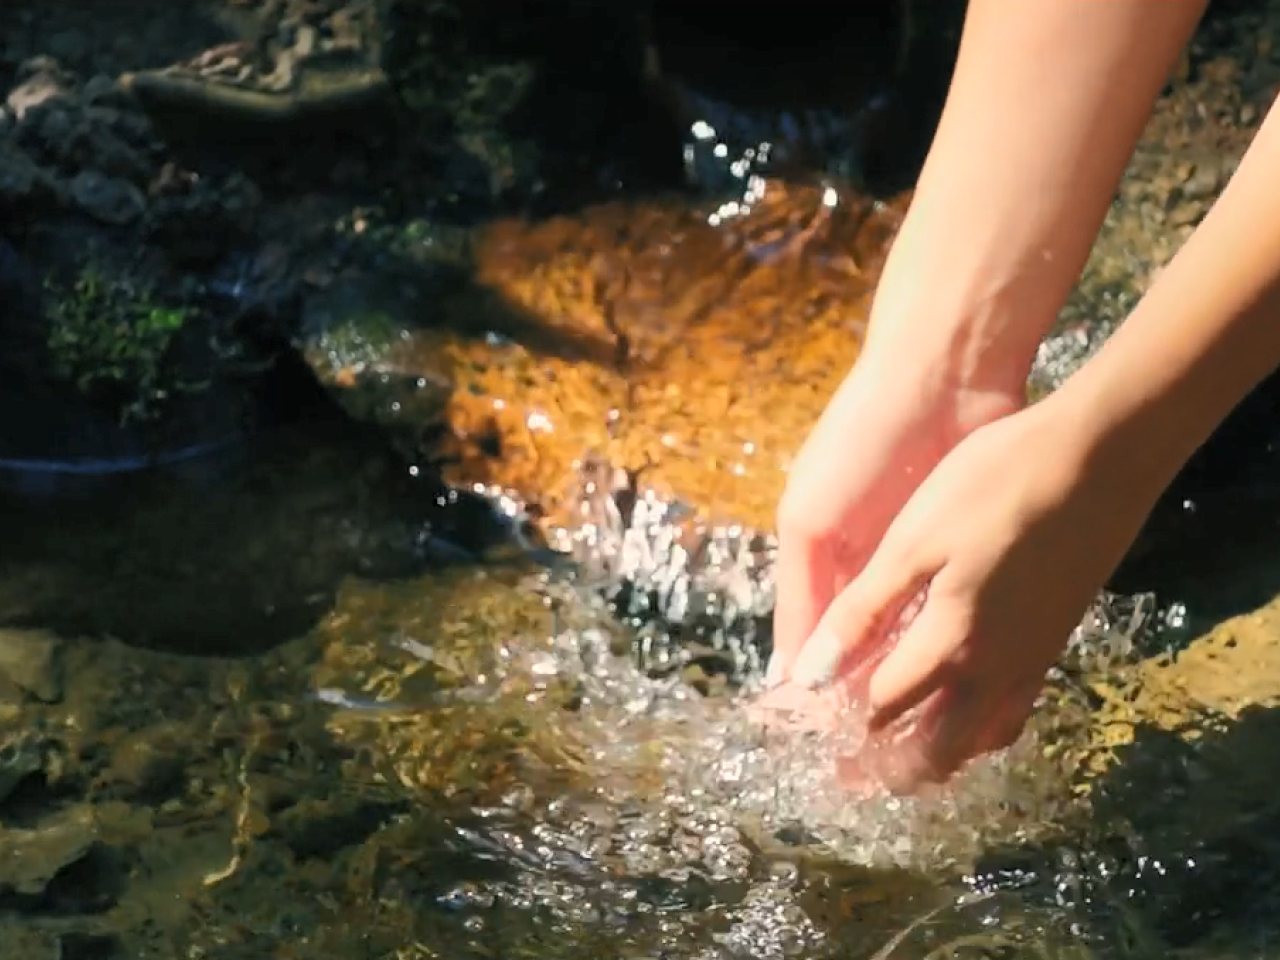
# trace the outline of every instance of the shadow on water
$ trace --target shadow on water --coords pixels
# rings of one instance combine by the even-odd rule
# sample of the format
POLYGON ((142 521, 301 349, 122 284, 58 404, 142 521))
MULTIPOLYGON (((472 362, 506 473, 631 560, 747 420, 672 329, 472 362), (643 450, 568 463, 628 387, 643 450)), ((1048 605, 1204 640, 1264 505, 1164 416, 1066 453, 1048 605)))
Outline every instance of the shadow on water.
POLYGON ((1192 458, 1157 505, 1138 544, 1108 583, 1121 594, 1151 591, 1167 602, 1177 601, 1186 607, 1188 634, 1194 635, 1225 619, 1258 608, 1280 594, 1280 468, 1280 374, 1273 373, 1241 403, 1192 458))
POLYGON ((336 584, 347 575, 380 578, 410 576, 453 563, 474 563, 509 536, 502 522, 481 499, 450 490, 427 470, 411 469, 376 432, 355 425, 337 409, 295 356, 286 353, 261 388, 269 425, 241 443, 186 462, 111 476, 65 477, 47 495, 34 497, 9 489, 0 501, 6 535, 0 548, 0 624, 11 627, 37 626, 67 636, 111 636, 130 644, 208 655, 255 654, 308 631, 331 605, 336 584))
POLYGON ((965 4, 948 0, 927 6, 907 0, 879 0, 863 5, 856 14, 807 0, 792 5, 783 17, 731 16, 714 4, 693 5, 657 0, 651 13, 663 71, 670 75, 672 92, 684 115, 709 121, 734 148, 766 141, 775 144, 777 168, 789 174, 818 171, 847 177, 877 196, 890 196, 914 185, 947 90, 965 4))
POLYGON ((1119 752, 1116 771, 1098 785, 1101 817, 1122 819, 1129 835, 1128 882, 1142 897, 1134 905, 1169 948, 1184 948, 1214 938, 1240 944, 1264 944, 1275 935, 1274 915, 1280 904, 1280 803, 1275 794, 1274 773, 1280 766, 1280 708, 1253 706, 1233 718, 1208 715, 1199 719, 1194 740, 1149 723, 1134 730, 1134 743, 1119 752), (1153 802, 1150 784, 1161 783, 1159 799, 1153 802))
MULTIPOLYGON (((1280 905, 1280 806, 1273 781, 1280 758, 1280 707, 1258 704, 1230 711, 1188 701, 1170 703, 1180 716, 1163 715, 1137 690, 1125 697, 1139 711, 1115 726, 1124 731, 1107 771, 1091 784, 1089 839, 1062 846, 995 847, 982 856, 974 874, 1018 893, 1023 910, 1068 908, 1102 934, 1100 956, 1268 956, 1276 937, 1275 912, 1280 905)), ((1263 650, 1264 660, 1242 658, 1229 668, 1238 684, 1240 670, 1256 670, 1272 689, 1265 699, 1275 703, 1280 671, 1263 650)))

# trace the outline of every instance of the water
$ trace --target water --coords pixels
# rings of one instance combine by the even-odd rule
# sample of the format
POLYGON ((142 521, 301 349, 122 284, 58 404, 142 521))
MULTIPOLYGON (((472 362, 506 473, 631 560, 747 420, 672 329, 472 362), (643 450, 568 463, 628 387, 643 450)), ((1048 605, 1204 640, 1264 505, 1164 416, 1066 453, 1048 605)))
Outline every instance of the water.
MULTIPOLYGON (((6 596, 22 581, 37 612, 41 586, 67 601, 89 590, 102 622, 80 621, 88 639, 59 641, 34 626, 51 619, 46 606, 21 634, 5 634, 6 650, 28 645, 1 712, 0 845, 37 844, 38 857, 0 871, 0 944, 31 957, 43 943, 112 943, 120 956, 623 957, 718 958, 925 957, 958 942, 952 955, 1106 955, 1119 936, 1149 936, 1134 853, 1091 853, 1066 777, 1039 753, 1053 725, 1032 733, 1011 755, 974 766, 954 788, 928 800, 852 802, 829 782, 830 746, 808 738, 786 742, 752 722, 729 687, 693 677, 666 636, 692 613, 723 624, 751 608, 749 586, 727 591, 739 606, 711 607, 699 601, 734 583, 743 553, 709 551, 683 583, 684 600, 621 618, 603 578, 640 575, 651 561, 610 569, 596 530, 595 571, 513 562, 494 535, 488 564, 419 550, 425 530, 450 527, 431 491, 343 428, 272 437, 252 470, 220 479, 219 492, 158 479, 123 502, 115 491, 78 516, 76 542, 50 535, 67 514, 28 517, 24 538, 44 544, 39 567, 7 547, 6 596), (311 611, 311 625, 237 637, 231 612, 259 608, 265 599, 279 611, 295 602, 311 611), (156 623, 163 609, 130 621, 107 597, 163 596, 212 624, 156 623), (118 557, 110 571, 85 567, 111 544, 118 557), (649 630, 655 641, 636 657, 635 630, 649 630), (224 545, 194 542, 220 524, 224 545), (1128 885, 1140 893, 1130 914, 1124 907, 1128 885)), ((1105 663, 1123 660, 1149 617, 1117 600, 1080 637, 1117 639, 1105 663)), ((759 670, 736 628, 705 639, 735 683, 759 670)), ((603 535, 664 539, 665 510, 655 501, 603 535)), ((1063 676, 1056 722, 1069 724, 1071 682, 1063 676)))
MULTIPOLYGON (((690 174, 727 192, 706 201, 622 201, 543 224, 494 223, 476 236, 484 297, 426 281, 370 311, 395 343, 319 338, 334 376, 370 372, 359 409, 397 442, 320 404, 210 473, 119 477, 74 501, 7 499, 0 554, 0 958, 597 958, 721 960, 856 958, 1269 956, 1280 897, 1280 808, 1274 798, 1277 690, 1274 540, 1259 521, 1245 551, 1211 539, 1193 596, 1103 595, 1079 629, 1022 741, 922 799, 852 798, 831 777, 839 742, 764 725, 747 709, 768 652, 773 542, 765 531, 790 451, 854 356, 879 258, 902 205, 867 203, 837 178, 801 186, 761 178, 770 153, 752 126, 723 128, 690 123, 690 174), (449 488, 437 482, 412 442, 443 404, 433 364, 470 376, 459 423, 496 426, 502 458, 468 451, 449 488), (1200 595, 1222 597, 1247 574, 1261 603, 1205 617, 1200 595), (528 524, 540 507, 557 518, 543 544, 528 524), (541 505, 512 494, 506 486, 557 491, 541 505)), ((1149 220, 1117 207, 1085 283, 1038 360, 1033 386, 1054 388, 1117 322, 1163 254, 1136 245, 1149 220)), ((432 274, 432 227, 413 224, 414 274, 432 274)), ((368 308, 367 287, 352 282, 328 313, 368 308)))

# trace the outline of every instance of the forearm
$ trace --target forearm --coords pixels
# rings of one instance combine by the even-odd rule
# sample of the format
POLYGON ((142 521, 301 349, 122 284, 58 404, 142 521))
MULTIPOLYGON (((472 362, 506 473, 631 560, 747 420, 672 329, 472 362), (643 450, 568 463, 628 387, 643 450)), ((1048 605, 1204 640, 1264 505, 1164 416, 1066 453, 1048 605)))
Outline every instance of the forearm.
POLYGON ((1205 0, 1014 1, 971 0, 959 56, 947 102, 908 214, 885 269, 868 343, 932 343, 963 381, 981 377, 987 364, 1004 377, 1012 355, 1024 378, 1036 350, 1080 274, 1121 175, 1161 87, 1201 15, 1205 0))
POLYGON ((1280 165, 1280 112, 1273 108, 1239 168, 1213 209, 1112 339, 1063 387, 1064 408, 1083 429, 1087 447, 1106 455, 1109 463, 1160 486, 1168 482, 1233 408, 1280 363, 1280 190, 1274 176, 1280 165))

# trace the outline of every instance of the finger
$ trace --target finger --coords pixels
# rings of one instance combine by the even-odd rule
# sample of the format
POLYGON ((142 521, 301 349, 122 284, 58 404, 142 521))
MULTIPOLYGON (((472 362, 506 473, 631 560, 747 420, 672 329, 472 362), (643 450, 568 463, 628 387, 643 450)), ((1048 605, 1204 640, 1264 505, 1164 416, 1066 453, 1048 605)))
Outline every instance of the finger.
POLYGON ((966 607, 947 598, 944 591, 932 589, 918 616, 905 628, 902 636, 871 677, 868 690, 869 712, 868 724, 872 731, 884 730, 934 692, 956 682, 956 653, 969 638, 971 618, 966 607))
POLYGON ((869 800, 885 793, 886 789, 876 771, 865 762, 865 758, 860 754, 856 756, 846 756, 838 757, 835 764, 836 782, 841 789, 855 799, 862 800, 869 800))
POLYGON ((979 752, 981 705, 977 698, 953 688, 937 692, 914 713, 905 715, 891 728, 869 735, 861 760, 866 775, 874 777, 889 793, 896 795, 918 794, 928 785, 943 785, 969 760, 979 752))
POLYGON ((859 796, 865 797, 881 794, 896 796, 920 796, 931 786, 944 783, 954 770, 940 767, 914 741, 906 741, 892 748, 867 746, 855 756, 840 758, 837 762, 837 776, 841 787, 859 796))
POLYGON ((851 720, 848 705, 838 689, 832 688, 820 691, 807 690, 788 683, 782 683, 767 692, 750 707, 748 715, 764 725, 792 732, 807 732, 830 733, 851 720))
POLYGON ((834 558, 829 550, 822 546, 818 540, 794 534, 784 534, 780 537, 775 573, 777 590, 773 623, 773 649, 766 675, 766 686, 775 687, 785 680, 788 672, 803 644, 832 600, 835 592, 834 558))
POLYGON ((891 530, 862 572, 834 599, 803 646, 791 669, 791 681, 801 686, 815 688, 827 685, 839 676, 848 656, 855 650, 886 634, 908 601, 919 592, 942 565, 924 551, 906 551, 895 547, 891 530))
POLYGON ((979 742, 979 753, 993 753, 1012 747, 1022 735, 1033 709, 1039 691, 1036 687, 1029 696, 1025 695, 1001 699, 1005 704, 998 715, 988 726, 979 742))
POLYGON ((865 793, 871 783, 894 796, 926 794, 931 786, 942 786, 973 759, 1012 746, 1021 734, 1035 698, 981 695, 952 684, 927 699, 918 709, 904 715, 890 728, 871 735, 857 757, 843 759, 839 765, 841 781, 865 793), (992 701, 1007 704, 994 718, 989 716, 992 701))
POLYGON ((1026 717, 1018 715, 1009 715, 1001 718, 999 722, 988 730, 976 744, 974 756, 998 753, 1011 747, 1017 742, 1026 726, 1026 717))

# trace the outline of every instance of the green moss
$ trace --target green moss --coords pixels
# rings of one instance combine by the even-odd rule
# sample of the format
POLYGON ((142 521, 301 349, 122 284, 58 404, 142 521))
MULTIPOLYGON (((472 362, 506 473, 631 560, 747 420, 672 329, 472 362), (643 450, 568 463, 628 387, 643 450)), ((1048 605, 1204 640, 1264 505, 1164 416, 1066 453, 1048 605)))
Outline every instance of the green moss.
POLYGON ((174 370, 170 362, 176 340, 193 320, 193 308, 161 302, 149 287, 140 287, 127 279, 110 278, 97 264, 86 265, 69 281, 50 280, 46 283, 48 332, 47 343, 51 374, 58 380, 70 384, 87 397, 117 405, 123 423, 157 418, 165 401, 175 395, 203 388, 206 384, 185 382, 174 370))

